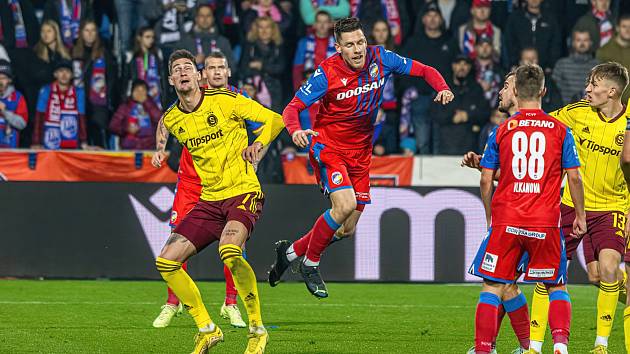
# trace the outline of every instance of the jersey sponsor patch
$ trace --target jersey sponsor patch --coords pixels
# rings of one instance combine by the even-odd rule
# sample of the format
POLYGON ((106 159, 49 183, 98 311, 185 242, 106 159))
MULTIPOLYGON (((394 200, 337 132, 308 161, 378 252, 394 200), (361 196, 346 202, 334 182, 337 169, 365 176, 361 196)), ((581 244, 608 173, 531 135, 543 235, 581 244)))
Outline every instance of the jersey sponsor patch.
POLYGON ((339 172, 337 171, 332 173, 331 178, 332 183, 336 185, 340 185, 343 181, 343 175, 339 172))
POLYGON ((177 211, 173 210, 171 213, 170 221, 171 223, 175 223, 177 220, 178 215, 177 211))
POLYGON ((185 146, 189 149, 202 145, 204 145, 213 140, 223 137, 223 132, 221 129, 216 132, 202 136, 201 137, 188 139, 185 143, 185 146))
POLYGON ((385 79, 383 76, 379 81, 375 81, 370 84, 366 84, 359 86, 354 89, 350 89, 344 92, 337 93, 336 98, 337 100, 341 100, 349 98, 372 91, 379 88, 385 84, 385 79))
POLYGON ((490 253, 486 252, 484 256, 483 261, 481 265, 481 269, 486 271, 489 272, 494 273, 498 259, 498 256, 490 253))
POLYGON ((533 231, 528 230, 510 226, 506 226, 506 233, 508 233, 513 234, 518 236, 522 236, 539 239, 545 239, 546 235, 546 233, 533 231))
POLYGON ((372 63, 369 68, 369 73, 372 78, 377 77, 379 73, 379 69, 377 64, 376 63, 372 63))
POLYGON ((553 277, 555 273, 555 269, 551 268, 547 269, 540 269, 530 268, 528 271, 528 277, 545 278, 553 277))
POLYGON ((213 127, 217 125, 218 123, 218 118, 212 113, 207 117, 207 121, 210 127, 213 127))
MULTIPOLYGON (((578 138, 580 145, 584 146, 585 148, 594 152, 598 152, 604 155, 620 156, 621 150, 619 149, 614 149, 610 147, 604 146, 599 144, 594 141, 584 138, 578 138)), ((621 145, 623 145, 623 135, 621 138, 621 145)))

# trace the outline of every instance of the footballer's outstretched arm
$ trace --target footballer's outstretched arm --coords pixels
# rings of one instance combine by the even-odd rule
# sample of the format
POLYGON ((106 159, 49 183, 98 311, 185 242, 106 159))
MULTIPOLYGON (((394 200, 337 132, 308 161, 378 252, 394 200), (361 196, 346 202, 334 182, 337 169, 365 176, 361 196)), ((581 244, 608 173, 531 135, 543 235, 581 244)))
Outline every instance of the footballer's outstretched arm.
POLYGON ((433 101, 443 104, 446 104, 450 102, 454 99, 454 95, 448 86, 443 77, 437 69, 410 58, 403 57, 391 51, 387 50, 382 47, 379 47, 380 53, 382 57, 384 65, 389 67, 394 72, 400 74, 423 78, 438 94, 433 101))
POLYGON ((266 108, 257 102, 237 94, 235 108, 236 118, 246 120, 263 123, 259 134, 255 141, 247 148, 243 152, 243 158, 253 164, 257 170, 257 165, 267 151, 265 148, 277 137, 284 127, 284 125, 280 115, 266 108))
POLYGON ((317 135, 317 132, 310 129, 302 130, 299 120, 299 113, 321 98, 328 90, 328 81, 325 72, 320 65, 306 83, 302 85, 296 93, 294 97, 284 110, 282 116, 285 125, 293 141, 298 147, 303 148, 310 144, 308 139, 310 135, 317 135))
POLYGON ((152 165, 155 167, 160 167, 162 162, 166 157, 166 150, 165 152, 167 141, 168 141, 169 133, 164 123, 164 114, 160 119, 156 131, 156 151, 152 158, 152 165))

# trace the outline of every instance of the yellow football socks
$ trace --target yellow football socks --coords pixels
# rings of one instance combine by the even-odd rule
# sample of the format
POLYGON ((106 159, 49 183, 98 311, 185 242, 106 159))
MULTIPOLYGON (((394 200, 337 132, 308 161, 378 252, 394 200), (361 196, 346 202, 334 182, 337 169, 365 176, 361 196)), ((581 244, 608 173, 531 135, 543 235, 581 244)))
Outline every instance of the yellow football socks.
POLYGON ((199 291, 196 285, 187 273, 181 268, 182 263, 158 257, 156 260, 156 266, 158 270, 167 284, 173 291, 184 305, 193 318, 198 328, 203 328, 210 325, 212 322, 203 302, 199 291))
POLYGON ((220 258, 231 271, 238 293, 245 305, 248 316, 250 327, 257 327, 263 325, 262 321, 259 298, 257 288, 256 278, 253 270, 246 260, 242 257, 242 251, 240 247, 232 244, 227 244, 219 247, 220 258))
POLYGON ((600 281, 599 292, 597 302, 597 328, 596 333, 600 344, 608 344, 606 343, 602 343, 604 338, 606 338, 606 342, 611 332, 619 294, 619 285, 618 281, 611 283, 600 281))
POLYGON ((626 307, 624 310, 624 325, 625 341, 625 345, 627 353, 630 353, 630 307, 626 307))
POLYGON ((533 294, 530 321, 530 340, 540 342, 540 343, 544 342, 548 322, 549 302, 548 291, 542 283, 537 283, 533 294))

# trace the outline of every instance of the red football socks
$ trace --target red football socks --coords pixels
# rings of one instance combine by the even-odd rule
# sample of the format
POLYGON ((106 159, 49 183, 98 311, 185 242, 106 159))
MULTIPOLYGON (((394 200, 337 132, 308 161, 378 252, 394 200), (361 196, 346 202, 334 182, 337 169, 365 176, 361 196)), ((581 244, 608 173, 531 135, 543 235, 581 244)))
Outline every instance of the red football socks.
POLYGON ((237 297, 238 293, 236 288, 234 282, 232 275, 228 267, 224 264, 224 274, 226 286, 225 305, 237 305, 237 297))
POLYGON ((525 349, 529 349, 530 324, 530 320, 528 308, 525 296, 522 293, 514 298, 503 302, 503 306, 504 306, 510 319, 512 327, 521 347, 525 349))
POLYGON ((551 330, 554 343, 568 344, 570 331, 571 313, 571 305, 570 298, 567 292, 563 290, 550 292, 549 298, 550 302, 549 307, 549 325, 551 330))
POLYGON ((477 307, 475 321, 475 346, 476 354, 487 354, 491 352, 494 338, 495 338, 498 330, 497 326, 498 308, 501 302, 497 295, 487 292, 482 292, 477 307))
POLYGON ((330 214, 330 208, 318 218, 312 230, 312 235, 306 251, 306 257, 305 261, 308 265, 309 261, 318 265, 322 253, 329 244, 335 232, 341 225, 334 220, 330 214))

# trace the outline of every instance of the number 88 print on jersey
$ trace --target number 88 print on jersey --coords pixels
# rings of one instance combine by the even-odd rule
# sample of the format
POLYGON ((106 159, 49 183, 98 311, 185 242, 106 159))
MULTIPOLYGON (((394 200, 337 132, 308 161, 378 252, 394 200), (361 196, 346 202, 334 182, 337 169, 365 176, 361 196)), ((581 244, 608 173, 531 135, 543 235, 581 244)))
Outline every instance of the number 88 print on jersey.
POLYGON ((579 168, 580 164, 571 130, 556 119, 537 109, 529 109, 518 112, 494 130, 490 136, 481 163, 482 168, 495 170, 501 168, 501 179, 492 200, 492 226, 501 225, 539 227, 558 227, 560 218, 560 191, 563 169, 579 168))

